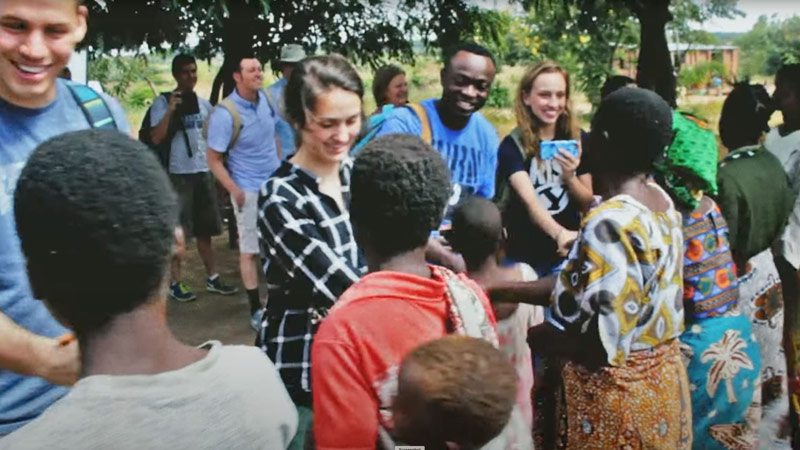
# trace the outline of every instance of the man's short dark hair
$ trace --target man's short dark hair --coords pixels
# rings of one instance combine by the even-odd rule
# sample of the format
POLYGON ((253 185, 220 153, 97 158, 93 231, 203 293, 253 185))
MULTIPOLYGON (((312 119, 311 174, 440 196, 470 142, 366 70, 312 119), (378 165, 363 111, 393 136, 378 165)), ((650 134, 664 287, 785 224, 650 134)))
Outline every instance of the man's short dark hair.
POLYGON ((183 69, 187 65, 192 64, 196 64, 196 59, 191 55, 182 53, 175 56, 172 61, 172 65, 171 69, 174 76, 183 69))
POLYGON ((768 122, 775 109, 774 103, 763 85, 753 84, 746 81, 735 84, 732 90, 723 103, 719 124, 720 137, 724 145, 731 151, 745 146, 758 144, 762 135, 769 130, 768 122))
POLYGON ((795 94, 796 96, 800 97, 800 64, 786 64, 778 70, 775 78, 776 82, 780 79, 782 83, 786 83, 795 94))
POLYGON ((63 319, 80 334, 92 333, 118 315, 131 311, 151 299, 164 282, 173 245, 179 207, 168 178, 157 159, 146 146, 116 131, 104 130, 87 130, 65 134, 41 144, 32 155, 21 174, 15 196, 16 223, 34 292, 37 297, 44 299, 57 316, 63 319))
POLYGON ((372 238, 369 243, 373 251, 382 256, 393 256, 425 245, 431 231, 437 228, 443 218, 444 209, 450 194, 450 174, 440 155, 426 143, 416 136, 392 134, 375 139, 367 144, 355 159, 351 182, 351 219, 358 235, 366 231, 372 238))
POLYGON ((455 251, 462 254, 469 267, 477 266, 484 262, 490 257, 496 255, 502 244, 503 236, 503 225, 500 211, 495 204, 484 198, 473 196, 465 200, 454 209, 452 219, 452 227, 449 240, 455 251))
POLYGON ((242 69, 241 61, 248 59, 259 59, 254 53, 250 52, 243 52, 233 56, 230 61, 231 65, 231 73, 241 73, 242 69))
POLYGON ((622 88, 627 87, 631 85, 635 85, 635 81, 633 78, 623 75, 615 75, 608 78, 603 85, 601 89, 600 98, 602 99, 606 97, 610 94, 622 88))
POLYGON ((452 61, 456 54, 462 51, 486 57, 490 59, 495 67, 497 66, 495 58, 491 51, 481 45, 474 42, 463 42, 447 49, 444 53, 443 63, 445 70, 449 69, 452 61))

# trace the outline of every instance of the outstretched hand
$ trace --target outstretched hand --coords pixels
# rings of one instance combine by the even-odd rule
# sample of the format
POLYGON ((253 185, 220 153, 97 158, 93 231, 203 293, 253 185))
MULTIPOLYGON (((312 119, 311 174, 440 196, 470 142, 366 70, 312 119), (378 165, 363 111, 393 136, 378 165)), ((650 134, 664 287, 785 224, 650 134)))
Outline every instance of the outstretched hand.
POLYGON ((566 229, 563 229, 556 235, 557 253, 560 258, 564 258, 567 257, 572 246, 577 238, 578 232, 566 229))

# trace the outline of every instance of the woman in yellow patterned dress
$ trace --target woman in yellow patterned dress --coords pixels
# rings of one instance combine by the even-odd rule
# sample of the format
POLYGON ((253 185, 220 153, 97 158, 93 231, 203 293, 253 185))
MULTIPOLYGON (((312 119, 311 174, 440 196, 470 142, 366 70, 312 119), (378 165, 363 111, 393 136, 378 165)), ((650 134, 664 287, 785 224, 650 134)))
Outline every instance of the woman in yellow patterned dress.
POLYGON ((522 301, 548 305, 547 323, 530 331, 529 340, 535 351, 564 359, 561 433, 556 446, 571 449, 689 449, 692 442, 692 424, 688 382, 677 339, 683 328, 682 276, 683 244, 681 217, 664 191, 648 179, 656 159, 662 157, 671 139, 672 114, 668 105, 654 93, 636 88, 623 88, 604 99, 592 123, 590 164, 596 192, 602 195, 603 202, 590 211, 583 221, 581 232, 559 277, 527 284, 492 286, 491 293, 494 301, 522 301))

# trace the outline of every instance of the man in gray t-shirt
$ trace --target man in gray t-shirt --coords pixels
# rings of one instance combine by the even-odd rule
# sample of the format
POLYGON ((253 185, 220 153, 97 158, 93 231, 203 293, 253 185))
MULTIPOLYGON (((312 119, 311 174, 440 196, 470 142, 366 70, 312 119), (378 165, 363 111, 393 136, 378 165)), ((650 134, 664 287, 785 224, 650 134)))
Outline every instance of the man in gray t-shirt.
MULTIPOLYGON (((169 96, 159 95, 154 101, 150 111, 151 141, 158 146, 165 140, 171 140, 168 162, 168 172, 181 203, 181 224, 186 238, 195 237, 198 251, 207 272, 206 291, 225 295, 235 294, 239 289, 222 283, 217 272, 210 238, 221 233, 221 221, 216 198, 216 187, 213 175, 209 171, 206 159, 206 143, 202 132, 204 123, 210 114, 212 107, 208 101, 197 96, 194 90, 197 80, 197 65, 193 56, 178 53, 172 60, 172 73, 178 86, 169 96)), ((181 281, 181 258, 176 258, 172 266, 170 290, 170 297, 178 301, 190 301, 197 298, 189 287, 181 281)))
POLYGON ((170 255, 181 243, 182 233, 176 233, 178 201, 157 159, 140 143, 115 131, 91 130, 63 135, 40 145, 21 174, 16 193, 15 219, 33 290, 47 300, 48 309, 74 329, 81 351, 83 365, 77 385, 61 400, 23 428, 0 440, 0 450, 68 449, 99 450, 167 449, 174 450, 257 450, 286 449, 297 429, 297 412, 271 360, 253 346, 224 346, 217 342, 197 347, 182 344, 169 331, 166 318, 166 279, 170 255))

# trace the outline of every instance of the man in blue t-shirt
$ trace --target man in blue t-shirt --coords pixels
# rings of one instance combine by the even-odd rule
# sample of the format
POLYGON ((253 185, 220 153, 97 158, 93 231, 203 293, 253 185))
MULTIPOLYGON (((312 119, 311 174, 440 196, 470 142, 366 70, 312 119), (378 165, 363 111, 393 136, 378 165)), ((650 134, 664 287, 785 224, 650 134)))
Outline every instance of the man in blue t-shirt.
MULTIPOLYGON (((493 56, 485 47, 472 43, 462 43, 446 53, 441 79, 443 89, 441 98, 424 100, 420 103, 427 115, 431 133, 431 144, 447 162, 451 172, 453 190, 443 228, 447 228, 452 208, 467 196, 475 195, 491 199, 495 192, 495 178, 499 140, 496 130, 479 112, 488 98, 496 70, 493 56)), ((409 108, 396 108, 381 126, 376 136, 395 133, 423 136, 423 126, 419 117, 409 108)), ((438 239, 431 239, 428 248, 428 256, 431 261, 458 269, 463 269, 463 262, 445 249, 438 239)))
POLYGON ((232 101, 241 123, 237 139, 233 143, 234 131, 234 117, 225 107, 216 107, 211 113, 208 126, 208 138, 206 154, 209 168, 217 179, 230 194, 234 208, 239 236, 240 272, 249 301, 252 327, 256 330, 260 323, 261 300, 259 296, 257 262, 260 250, 257 229, 258 209, 257 200, 261 186, 279 166, 282 155, 280 143, 275 134, 275 114, 270 107, 261 85, 263 81, 262 66, 258 59, 248 56, 239 57, 238 64, 233 74, 235 88, 228 98, 232 101), (223 164, 223 154, 228 153, 227 166, 223 164))
MULTIPOLYGON (((88 10, 77 0, 1 0, 0 5, 0 131, 0 436, 10 433, 37 416, 66 393, 67 389, 54 384, 71 385, 77 380, 80 364, 77 344, 64 337, 68 331, 53 318, 43 304, 34 298, 27 280, 25 260, 22 255, 13 217, 14 192, 19 175, 29 156, 39 144, 52 137, 68 132, 92 127, 81 106, 73 96, 67 81, 56 78, 66 65, 76 44, 82 40, 86 32, 88 10)), ((109 97, 102 97, 119 130, 128 133, 128 128, 124 113, 109 97)))

